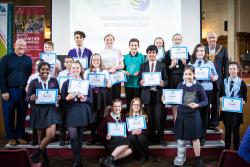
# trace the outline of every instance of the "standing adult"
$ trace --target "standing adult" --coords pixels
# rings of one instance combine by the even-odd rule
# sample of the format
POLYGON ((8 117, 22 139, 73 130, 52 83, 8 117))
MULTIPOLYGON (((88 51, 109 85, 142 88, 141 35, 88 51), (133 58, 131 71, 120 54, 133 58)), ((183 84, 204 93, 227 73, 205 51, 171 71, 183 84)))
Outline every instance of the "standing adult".
POLYGON ((25 101, 26 92, 25 91, 25 87, 28 79, 31 74, 32 70, 32 61, 30 57, 25 54, 26 48, 26 42, 22 39, 18 39, 14 45, 14 52, 6 55, 1 59, 0 64, 0 85, 2 100, 2 105, 4 116, 4 121, 5 129, 8 140, 8 144, 12 145, 21 144, 28 144, 24 139, 24 126, 27 108, 27 104, 25 101), (15 122, 15 111, 17 111, 16 116, 16 125, 15 122))
POLYGON ((208 50, 209 54, 209 58, 214 64, 216 71, 218 75, 218 80, 214 82, 213 83, 212 99, 211 100, 212 107, 210 111, 209 118, 209 128, 214 130, 217 131, 220 129, 218 127, 219 123, 219 109, 220 105, 219 98, 219 90, 223 81, 226 77, 228 73, 228 53, 227 48, 223 47, 222 45, 218 45, 217 43, 218 37, 216 33, 214 32, 208 32, 207 35, 207 39, 208 45, 206 45, 206 49, 208 50))

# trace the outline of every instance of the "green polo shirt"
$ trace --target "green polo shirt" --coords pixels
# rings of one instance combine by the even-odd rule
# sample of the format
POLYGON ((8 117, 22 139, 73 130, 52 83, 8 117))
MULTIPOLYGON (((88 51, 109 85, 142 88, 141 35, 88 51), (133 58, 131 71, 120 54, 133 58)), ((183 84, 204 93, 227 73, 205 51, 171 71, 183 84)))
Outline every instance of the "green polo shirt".
POLYGON ((130 74, 131 75, 127 76, 127 82, 125 83, 125 87, 138 88, 139 86, 138 81, 139 77, 133 75, 137 72, 139 72, 141 64, 143 64, 145 62, 145 58, 143 54, 139 53, 138 53, 133 56, 129 53, 128 54, 124 56, 124 58, 125 70, 129 72, 130 74))

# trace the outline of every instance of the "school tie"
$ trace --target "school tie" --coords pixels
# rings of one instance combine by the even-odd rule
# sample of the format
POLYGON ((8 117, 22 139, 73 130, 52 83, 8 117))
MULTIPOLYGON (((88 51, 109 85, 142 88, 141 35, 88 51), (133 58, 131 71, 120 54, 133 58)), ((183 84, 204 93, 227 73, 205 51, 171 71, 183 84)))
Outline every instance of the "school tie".
POLYGON ((151 68, 150 72, 153 72, 154 70, 154 63, 151 64, 151 68))
POLYGON ((198 66, 201 66, 202 62, 200 59, 198 62, 198 66))
POLYGON ((78 56, 81 57, 82 52, 80 47, 79 49, 78 47, 78 56))
MULTIPOLYGON (((232 90, 234 85, 234 81, 230 81, 230 93, 232 90)), ((234 97, 234 91, 233 91, 230 96, 233 97, 234 97)))

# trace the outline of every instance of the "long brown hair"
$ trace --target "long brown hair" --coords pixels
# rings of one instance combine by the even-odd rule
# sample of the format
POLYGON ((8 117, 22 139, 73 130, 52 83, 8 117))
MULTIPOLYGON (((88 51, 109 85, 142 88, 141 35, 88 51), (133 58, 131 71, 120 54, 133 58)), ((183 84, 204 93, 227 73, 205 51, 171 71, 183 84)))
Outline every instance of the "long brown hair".
POLYGON ((81 71, 79 75, 80 75, 81 79, 85 78, 83 77, 84 71, 81 64, 79 60, 74 61, 71 65, 72 67, 72 64, 79 64, 79 65, 81 69, 81 71))
POLYGON ((92 72, 94 68, 93 63, 92 65, 92 60, 94 56, 99 56, 100 60, 100 69, 102 72, 103 68, 102 59, 100 54, 99 53, 95 53, 91 55, 90 62, 90 72, 92 72))
POLYGON ((142 102, 141 102, 140 98, 133 98, 130 104, 130 109, 128 115, 128 116, 132 117, 133 115, 133 111, 132 106, 135 101, 139 101, 140 105, 140 109, 139 113, 140 115, 144 115, 146 119, 146 121, 148 121, 147 116, 147 115, 144 111, 142 106, 142 102))
POLYGON ((209 55, 208 52, 206 48, 203 44, 197 44, 194 49, 193 54, 192 54, 190 63, 193 64, 194 64, 197 58, 196 59, 196 55, 198 48, 203 47, 205 52, 204 58, 203 59, 205 63, 207 63, 209 59, 209 55))

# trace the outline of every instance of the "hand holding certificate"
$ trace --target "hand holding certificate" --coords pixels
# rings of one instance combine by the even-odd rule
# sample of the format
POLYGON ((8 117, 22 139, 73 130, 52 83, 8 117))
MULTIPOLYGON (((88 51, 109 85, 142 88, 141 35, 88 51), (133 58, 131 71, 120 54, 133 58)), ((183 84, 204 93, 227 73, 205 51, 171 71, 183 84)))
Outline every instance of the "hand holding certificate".
POLYGON ((163 104, 182 104, 183 94, 183 90, 181 89, 163 89, 163 93, 164 99, 163 104))
POLYGON ((195 76, 197 80, 210 80, 210 68, 206 67, 195 67, 195 76))
POLYGON ((79 93, 84 95, 88 95, 89 83, 89 81, 85 80, 83 80, 71 79, 69 85, 68 89, 68 93, 79 93))
POLYGON ((123 71, 118 71, 113 74, 110 74, 110 78, 111 82, 112 85, 123 82, 127 82, 126 76, 123 71))
POLYGON ((36 99, 35 103, 38 104, 53 104, 57 103, 58 90, 56 89, 37 89, 36 92, 37 99, 36 99))
POLYGON ((147 128, 146 123, 146 121, 145 116, 138 116, 134 117, 130 117, 126 118, 127 125, 128 131, 131 131, 141 129, 145 129, 147 128))
POLYGON ((56 53, 40 53, 40 58, 51 65, 57 64, 56 63, 56 53))
POLYGON ((231 112, 242 113, 243 102, 242 98, 227 97, 223 97, 222 100, 222 111, 231 112))
POLYGON ((124 137, 128 136, 126 134, 126 124, 124 123, 110 123, 109 121, 108 126, 108 135, 113 136, 120 136, 124 137))
POLYGON ((142 78, 144 81, 143 87, 144 86, 160 86, 161 84, 162 76, 161 78, 161 73, 159 72, 146 72, 142 73, 142 78))
POLYGON ((106 87, 106 85, 105 74, 104 74, 88 73, 88 77, 87 77, 89 81, 91 86, 94 87, 106 87))
POLYGON ((188 59, 188 52, 187 47, 171 47, 171 59, 188 59))

